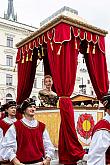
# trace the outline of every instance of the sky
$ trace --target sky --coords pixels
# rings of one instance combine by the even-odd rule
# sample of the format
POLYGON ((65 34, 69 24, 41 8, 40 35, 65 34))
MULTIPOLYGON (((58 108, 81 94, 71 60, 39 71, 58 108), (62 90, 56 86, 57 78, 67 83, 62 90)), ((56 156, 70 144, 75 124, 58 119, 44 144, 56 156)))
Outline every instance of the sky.
MULTIPOLYGON (((13 0, 14 8, 14 12, 17 13, 18 22, 25 23, 25 24, 34 26, 38 28, 40 26, 40 22, 41 22, 46 18, 51 15, 58 10, 64 6, 67 6, 74 9, 78 11, 79 16, 83 17, 85 19, 91 24, 100 28, 108 31, 109 33, 106 37, 106 46, 107 64, 109 71, 110 69, 110 0, 13 0)), ((4 15, 4 11, 7 11, 8 4, 8 0, 0 0, 0 17, 3 17, 4 15)))
MULTIPOLYGON (((17 12, 18 17, 18 21, 24 23, 38 27, 40 22, 64 6, 67 6, 77 10, 79 15, 84 18, 92 24, 102 28, 109 29, 110 29, 110 6, 110 0, 13 0, 15 14, 17 12)), ((8 0, 0 0, 0 17, 3 17, 4 13, 4 11, 7 11, 8 4, 8 0)))

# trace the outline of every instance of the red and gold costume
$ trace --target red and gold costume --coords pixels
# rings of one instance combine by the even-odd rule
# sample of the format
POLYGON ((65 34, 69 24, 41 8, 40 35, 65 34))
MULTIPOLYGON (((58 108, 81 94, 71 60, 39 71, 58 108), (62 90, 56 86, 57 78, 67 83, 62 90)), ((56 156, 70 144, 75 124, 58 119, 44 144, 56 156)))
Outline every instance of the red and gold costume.
POLYGON ((24 163, 28 163, 39 162, 39 160, 41 160, 44 156, 44 151, 43 142, 42 138, 45 127, 45 124, 44 124, 40 122, 39 121, 38 126, 31 128, 33 127, 29 127, 25 125, 22 121, 18 121, 14 123, 16 131, 17 143, 18 145, 16 154, 18 159, 20 160, 20 162, 24 163))
MULTIPOLYGON (((93 134, 97 131, 102 130, 106 130, 110 132, 110 124, 107 120, 103 119, 104 120, 100 120, 95 126, 93 130, 93 134)), ((110 164, 110 145, 106 152, 106 164, 110 164)))

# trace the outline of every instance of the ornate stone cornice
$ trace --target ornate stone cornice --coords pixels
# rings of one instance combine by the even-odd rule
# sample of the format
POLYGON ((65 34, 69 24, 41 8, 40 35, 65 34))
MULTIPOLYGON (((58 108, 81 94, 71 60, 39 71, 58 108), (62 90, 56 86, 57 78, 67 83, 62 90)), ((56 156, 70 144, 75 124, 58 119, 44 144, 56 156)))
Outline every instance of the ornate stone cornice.
POLYGON ((16 22, 10 20, 6 20, 0 17, 0 28, 4 28, 3 29, 5 28, 18 31, 21 32, 19 31, 24 32, 26 33, 35 31, 37 28, 27 25, 22 23, 16 22))
POLYGON ((15 50, 11 49, 4 49, 4 53, 7 54, 7 53, 15 55, 14 54, 17 52, 15 50))
POLYGON ((20 31, 23 32, 28 33, 29 30, 25 29, 21 27, 14 26, 10 24, 5 24, 7 23, 0 22, 0 27, 3 28, 7 28, 9 30, 14 30, 20 32, 20 31))

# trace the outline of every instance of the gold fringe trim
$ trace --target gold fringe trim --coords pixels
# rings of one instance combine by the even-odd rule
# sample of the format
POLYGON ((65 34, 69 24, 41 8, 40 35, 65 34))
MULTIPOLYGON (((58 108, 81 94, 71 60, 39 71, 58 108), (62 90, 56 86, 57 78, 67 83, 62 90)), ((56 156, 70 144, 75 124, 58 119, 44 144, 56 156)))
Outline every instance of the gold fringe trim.
POLYGON ((62 96, 59 98, 71 98, 68 96, 62 96))
POLYGON ((92 54, 95 54, 95 44, 93 47, 92 54))
POLYGON ((41 58, 40 50, 38 48, 38 57, 41 58))
POLYGON ((51 48, 53 52, 53 45, 51 41, 50 43, 51 47, 51 48))
POLYGON ((28 52, 26 56, 26 61, 30 60, 28 58, 28 52))
POLYGON ((42 56, 44 56, 44 50, 43 45, 41 49, 42 51, 42 56))
POLYGON ((24 55, 22 58, 22 62, 20 63, 24 63, 24 55))
POLYGON ((59 98, 56 105, 58 109, 59 107, 60 109, 59 99, 62 98, 71 98, 67 96, 63 96, 59 97, 59 98))
POLYGON ((75 40, 75 49, 78 49, 76 37, 75 40))
POLYGON ((88 42, 87 52, 88 54, 90 50, 90 46, 88 42))
POLYGON ((30 61, 32 61, 32 53, 31 56, 29 60, 30 61))
POLYGON ((62 46, 61 44, 60 47, 57 53, 57 55, 60 55, 62 46))

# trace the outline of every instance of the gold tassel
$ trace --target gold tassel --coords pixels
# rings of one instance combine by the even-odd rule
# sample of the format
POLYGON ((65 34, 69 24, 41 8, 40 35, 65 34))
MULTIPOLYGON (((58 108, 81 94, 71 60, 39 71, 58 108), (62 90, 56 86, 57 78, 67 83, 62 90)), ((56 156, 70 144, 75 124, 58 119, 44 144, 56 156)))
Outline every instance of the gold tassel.
POLYGON ((29 60, 30 61, 32 61, 32 53, 31 56, 29 60))
POLYGON ((24 55, 22 58, 22 62, 20 63, 24 63, 24 55))
POLYGON ((44 48, 43 47, 41 48, 42 52, 42 56, 44 56, 44 48))
POLYGON ((92 54, 95 54, 95 46, 94 44, 92 54))
POLYGON ((41 58, 40 50, 38 48, 38 57, 41 58))
POLYGON ((88 42, 87 53, 89 53, 90 46, 88 42))
POLYGON ((51 47, 51 48, 53 52, 53 45, 51 41, 50 43, 51 47))
POLYGON ((60 55, 61 50, 62 46, 61 44, 57 54, 60 55))
POLYGON ((13 70, 14 73, 16 70, 16 63, 13 70))
POLYGON ((26 61, 28 61, 28 52, 26 56, 26 61))
POLYGON ((77 41, 75 37, 75 49, 78 49, 77 45, 77 41))

